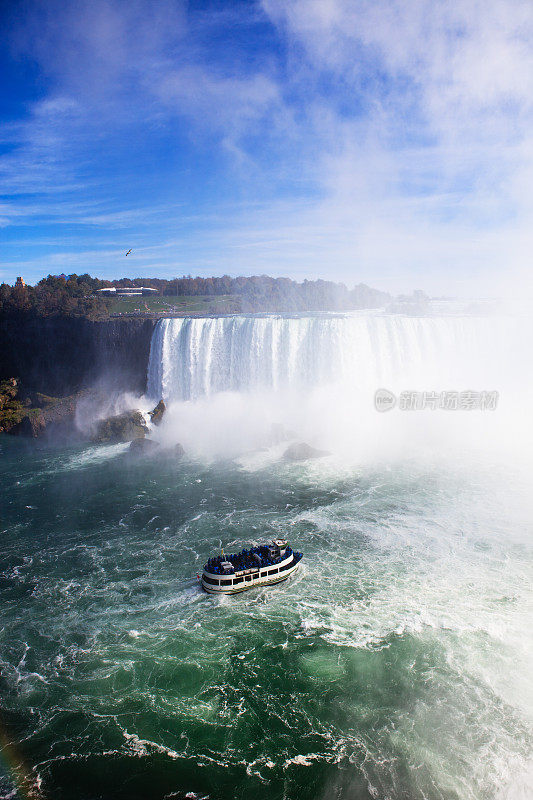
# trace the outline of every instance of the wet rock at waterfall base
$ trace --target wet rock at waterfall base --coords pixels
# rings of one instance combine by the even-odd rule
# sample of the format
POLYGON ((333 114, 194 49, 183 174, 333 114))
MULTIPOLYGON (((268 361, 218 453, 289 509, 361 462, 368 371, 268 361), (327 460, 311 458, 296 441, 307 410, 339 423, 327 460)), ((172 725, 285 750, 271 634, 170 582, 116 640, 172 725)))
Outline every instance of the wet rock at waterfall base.
POLYGON ((149 456, 154 455, 160 448, 159 443, 147 438, 140 438, 132 441, 128 450, 128 456, 149 456))
POLYGON ((282 458, 286 461, 300 461, 323 457, 331 454, 327 451, 321 450, 314 448, 306 443, 292 443, 286 450, 282 458))
POLYGON ((30 409, 19 422, 10 428, 8 432, 12 435, 33 438, 38 438, 44 435, 46 428, 46 422, 41 409, 30 409))
POLYGON ((166 405, 163 399, 161 399, 154 409, 149 413, 151 418, 151 422, 155 425, 160 425, 162 421, 164 415, 166 411, 166 405))
POLYGON ((58 398, 39 393, 32 392, 24 394, 24 399, 19 399, 15 396, 18 389, 18 381, 12 380, 0 383, 0 431, 8 432, 12 435, 39 438, 46 436, 49 440, 68 439, 72 440, 80 435, 76 428, 76 411, 79 400, 89 396, 90 391, 81 391, 71 396, 58 398), (2 392, 4 384, 11 390, 11 394, 6 399, 2 392))
POLYGON ((98 421, 96 431, 91 440, 97 443, 111 443, 126 442, 144 438, 148 430, 145 423, 144 417, 140 411, 129 411, 122 414, 98 421))

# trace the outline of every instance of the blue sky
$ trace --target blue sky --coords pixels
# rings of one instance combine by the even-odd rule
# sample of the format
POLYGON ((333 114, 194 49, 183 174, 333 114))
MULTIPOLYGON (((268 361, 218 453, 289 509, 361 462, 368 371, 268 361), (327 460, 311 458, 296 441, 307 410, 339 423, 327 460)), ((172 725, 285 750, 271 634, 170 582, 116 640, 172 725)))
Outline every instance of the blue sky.
POLYGON ((421 288, 433 294, 488 294, 525 282, 530 274, 533 245, 533 6, 530 0, 272 0, 224 3, 129 0, 49 0, 2 3, 0 54, 0 280, 12 281, 19 273, 32 283, 50 272, 89 272, 102 277, 249 274, 287 275, 297 279, 323 277, 354 284, 360 281, 394 292, 421 288))

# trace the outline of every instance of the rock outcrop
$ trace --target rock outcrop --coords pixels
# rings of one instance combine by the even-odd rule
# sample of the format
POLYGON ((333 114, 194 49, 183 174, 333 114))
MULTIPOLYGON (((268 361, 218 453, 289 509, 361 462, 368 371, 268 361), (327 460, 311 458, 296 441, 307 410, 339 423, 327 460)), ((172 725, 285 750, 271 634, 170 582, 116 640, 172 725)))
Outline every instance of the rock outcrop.
POLYGON ((33 438, 38 438, 44 435, 47 425, 41 409, 29 409, 18 424, 14 425, 8 432, 12 435, 19 436, 23 436, 33 438))
POLYGON ((134 410, 101 420, 97 423, 95 432, 91 440, 96 443, 111 443, 126 442, 144 438, 148 430, 146 426, 144 418, 141 412, 134 410))
POLYGON ((170 448, 164 448, 157 442, 149 438, 142 438, 131 441, 127 453, 128 457, 133 456, 137 457, 152 456, 160 453, 165 456, 173 455, 178 458, 182 458, 185 453, 183 446, 179 443, 170 448))
POLYGON ((151 420, 154 425, 160 425, 166 410, 166 405, 163 399, 161 399, 154 409, 149 413, 151 420))
POLYGON ((283 460, 288 461, 300 461, 327 456, 331 454, 327 451, 319 450, 305 443, 292 443, 287 449, 283 455, 283 460))
POLYGON ((38 393, 25 394, 23 400, 16 397, 20 386, 16 379, 11 379, 0 384, 0 431, 6 432, 12 435, 27 436, 33 438, 41 437, 46 434, 50 434, 54 436, 74 434, 76 430, 75 421, 77 403, 81 397, 86 396, 89 392, 80 392, 67 397, 56 398, 38 393))
POLYGON ((128 450, 128 456, 148 456, 153 455, 160 449, 160 445, 153 440, 145 438, 139 438, 132 441, 128 450))

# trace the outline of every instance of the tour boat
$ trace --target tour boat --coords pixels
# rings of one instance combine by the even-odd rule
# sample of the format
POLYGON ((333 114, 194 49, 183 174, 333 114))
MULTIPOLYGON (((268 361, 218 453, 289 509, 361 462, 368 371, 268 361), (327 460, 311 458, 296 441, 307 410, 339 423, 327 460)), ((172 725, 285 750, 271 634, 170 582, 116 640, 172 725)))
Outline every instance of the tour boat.
POLYGON ((257 586, 273 585, 284 580, 296 571, 303 554, 292 550, 288 545, 286 540, 276 539, 270 543, 257 546, 247 549, 243 549, 240 553, 210 558, 205 565, 201 579, 201 584, 205 591, 215 594, 235 594, 257 586))

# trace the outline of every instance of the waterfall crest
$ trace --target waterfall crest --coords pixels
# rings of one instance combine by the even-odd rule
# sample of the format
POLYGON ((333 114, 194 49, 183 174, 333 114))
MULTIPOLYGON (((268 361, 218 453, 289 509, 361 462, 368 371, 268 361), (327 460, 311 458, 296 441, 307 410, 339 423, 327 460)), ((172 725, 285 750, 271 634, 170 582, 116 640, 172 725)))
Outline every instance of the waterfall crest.
MULTIPOLYGON (((153 333, 149 363, 147 389, 150 397, 163 397, 168 400, 192 400, 224 391, 304 390, 338 382, 352 390, 376 388, 383 384, 393 387, 430 389, 447 381, 465 379, 469 384, 482 379, 487 372, 485 368, 509 351, 509 320, 497 320, 479 317, 412 317, 366 313, 357 315, 290 317, 271 316, 265 317, 185 318, 161 319, 153 333)), ((466 386, 447 385, 443 388, 470 388, 466 386)))

